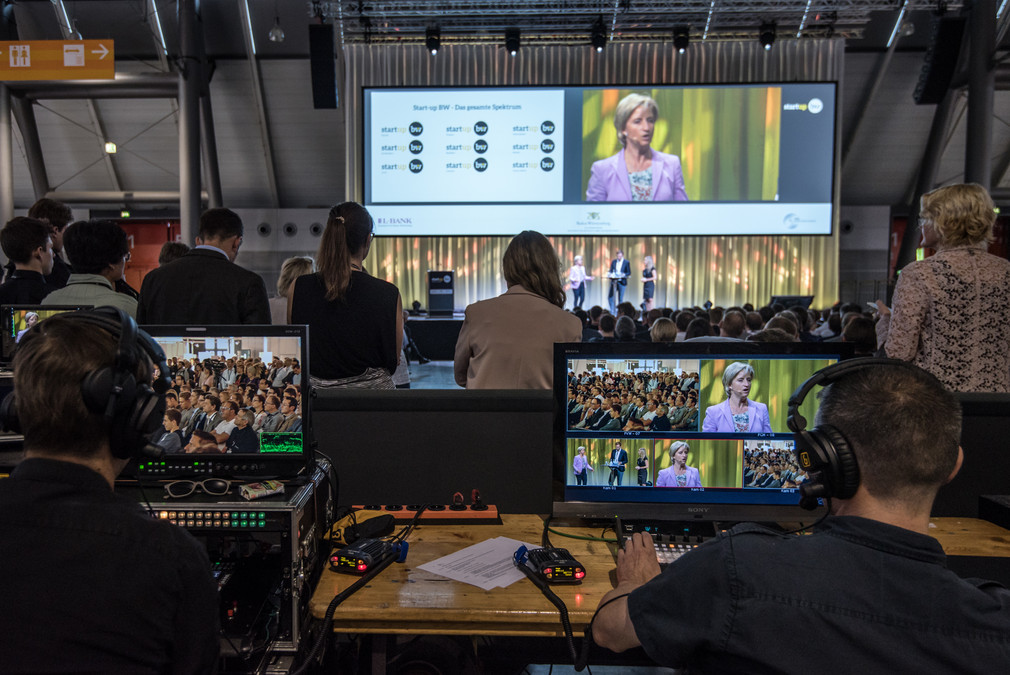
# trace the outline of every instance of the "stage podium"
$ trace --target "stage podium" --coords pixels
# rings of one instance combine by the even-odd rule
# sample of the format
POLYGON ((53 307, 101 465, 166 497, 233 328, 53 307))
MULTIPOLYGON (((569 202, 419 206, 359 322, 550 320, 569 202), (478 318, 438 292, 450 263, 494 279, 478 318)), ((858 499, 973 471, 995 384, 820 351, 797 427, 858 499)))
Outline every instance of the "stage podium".
POLYGON ((435 271, 429 270, 427 274, 428 284, 428 316, 452 316, 454 312, 454 271, 435 271))

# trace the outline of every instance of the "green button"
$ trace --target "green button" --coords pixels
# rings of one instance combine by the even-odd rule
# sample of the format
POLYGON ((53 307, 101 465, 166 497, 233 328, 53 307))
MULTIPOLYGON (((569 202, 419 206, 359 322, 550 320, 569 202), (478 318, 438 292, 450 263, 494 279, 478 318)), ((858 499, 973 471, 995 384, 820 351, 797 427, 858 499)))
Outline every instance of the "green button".
POLYGON ((259 512, 258 516, 261 520, 265 519, 266 516, 264 512, 259 512))
POLYGON ((261 528, 265 527, 266 523, 264 520, 260 520, 258 524, 261 528))
POLYGON ((231 526, 234 527, 238 527, 240 521, 234 520, 232 521, 231 522, 231 526))
POLYGON ((242 520, 241 523, 240 522, 242 528, 248 527, 249 520, 242 520))
POLYGON ((243 519, 248 517, 248 512, 241 512, 240 515, 241 519, 242 517, 243 519))

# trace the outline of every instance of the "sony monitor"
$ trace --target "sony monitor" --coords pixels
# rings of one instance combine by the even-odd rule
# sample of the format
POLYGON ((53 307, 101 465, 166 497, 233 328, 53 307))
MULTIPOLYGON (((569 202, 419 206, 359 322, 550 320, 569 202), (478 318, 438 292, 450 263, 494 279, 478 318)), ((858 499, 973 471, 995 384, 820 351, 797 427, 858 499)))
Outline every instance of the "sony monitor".
POLYGON ((518 222, 549 235, 611 236, 720 235, 831 235, 837 207, 836 167, 837 84, 833 82, 791 82, 785 83, 621 86, 367 88, 363 90, 362 140, 364 203, 374 218, 376 236, 515 235, 518 222))
MULTIPOLYGON (((200 413, 196 394, 214 394, 220 402, 231 401, 238 404, 239 414, 231 425, 220 426, 220 421, 206 423, 202 431, 217 435, 213 440, 204 434, 182 432, 183 443, 175 452, 167 452, 159 458, 133 461, 125 474, 138 478, 164 479, 202 475, 238 479, 287 478, 299 475, 312 461, 310 407, 308 403, 308 330, 306 326, 281 325, 195 326, 141 325, 163 349, 173 377, 173 389, 177 394, 189 389, 192 395, 187 403, 180 396, 179 408, 200 413)), ((158 444, 163 429, 155 432, 152 442, 158 444)), ((210 416, 214 411, 212 405, 203 411, 210 416)))
MULTIPOLYGON (((622 518, 631 521, 665 523, 717 522, 811 522, 824 510, 806 511, 799 508, 799 487, 808 477, 796 463, 794 436, 787 427, 788 400, 797 387, 815 372, 851 355, 851 346, 844 343, 762 343, 737 341, 664 343, 600 342, 555 344, 554 389, 556 411, 553 438, 553 516, 565 520, 622 518)), ((819 403, 816 396, 808 396, 799 410, 812 423, 819 403)))

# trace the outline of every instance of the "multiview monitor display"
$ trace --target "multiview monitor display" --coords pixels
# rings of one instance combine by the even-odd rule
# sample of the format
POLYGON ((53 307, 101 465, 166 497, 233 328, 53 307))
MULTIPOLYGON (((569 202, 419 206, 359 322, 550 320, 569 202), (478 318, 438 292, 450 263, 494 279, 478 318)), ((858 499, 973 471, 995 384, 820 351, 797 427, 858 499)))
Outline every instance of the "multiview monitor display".
POLYGON ((366 205, 375 219, 376 235, 511 235, 526 227, 554 235, 830 235, 835 211, 836 86, 835 82, 670 86, 363 89, 363 173, 366 205))
MULTIPOLYGON (((817 371, 850 354, 847 344, 786 344, 713 342, 661 344, 611 343, 565 344, 555 345, 555 391, 556 405, 554 463, 555 515, 600 518, 622 515, 631 519, 676 520, 780 520, 799 517, 799 486, 810 478, 796 462, 794 437, 787 427, 788 400, 797 387, 817 371)), ((819 400, 809 395, 800 408, 807 420, 814 420, 819 400)))

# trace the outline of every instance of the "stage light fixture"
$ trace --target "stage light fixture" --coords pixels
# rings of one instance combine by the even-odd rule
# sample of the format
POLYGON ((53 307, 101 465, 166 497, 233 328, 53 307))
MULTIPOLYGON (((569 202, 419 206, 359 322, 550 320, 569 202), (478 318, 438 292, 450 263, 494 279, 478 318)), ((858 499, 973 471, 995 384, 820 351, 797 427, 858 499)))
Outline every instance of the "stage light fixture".
POLYGON ((436 55, 440 47, 440 27, 430 27, 426 29, 425 45, 432 55, 436 55))
POLYGON ((268 33, 268 37, 269 41, 277 43, 283 42, 285 38, 285 33, 280 24, 279 16, 275 16, 275 23, 268 33))
POLYGON ((505 29, 505 45, 506 49, 510 54, 511 56, 515 57, 520 47, 520 29, 515 27, 505 29))
POLYGON ((766 51, 769 51, 774 43, 776 38, 776 25, 773 23, 763 23, 760 28, 759 39, 761 44, 766 51))
POLYGON ((674 45, 679 54, 684 54, 689 46, 690 38, 690 32, 688 27, 679 27, 674 29, 674 45))
POLYGON ((604 49, 607 43, 607 39, 606 32, 602 17, 599 17, 593 25, 591 31, 591 43, 597 52, 597 53, 601 53, 604 49))

